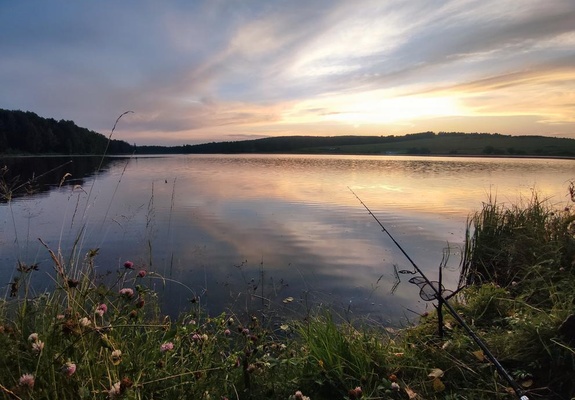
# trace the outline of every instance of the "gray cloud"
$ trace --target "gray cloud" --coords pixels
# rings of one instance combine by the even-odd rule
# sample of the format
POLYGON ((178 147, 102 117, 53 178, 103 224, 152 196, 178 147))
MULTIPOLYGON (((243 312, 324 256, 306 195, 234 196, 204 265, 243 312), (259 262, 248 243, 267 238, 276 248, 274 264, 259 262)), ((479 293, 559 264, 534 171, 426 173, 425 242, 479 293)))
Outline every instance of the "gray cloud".
MULTIPOLYGON (((159 140, 184 141, 187 134, 190 138, 223 135, 265 135, 264 131, 284 133, 291 122, 282 122, 283 112, 311 99, 315 105, 307 107, 307 115, 325 117, 342 113, 342 109, 329 109, 320 100, 368 91, 391 90, 397 95, 431 94, 442 88, 498 91, 499 87, 476 86, 484 80, 505 80, 526 69, 542 76, 563 65, 566 69, 574 67, 575 4, 567 0, 559 0, 544 4, 536 1, 417 1, 413 2, 364 0, 355 2, 326 0, 231 3, 227 1, 165 2, 145 1, 77 3, 58 1, 3 2, 0 6, 0 33, 5 40, 0 41, 0 108, 31 110, 47 117, 70 119, 93 130, 107 131, 121 112, 130 109, 136 112, 122 127, 127 138, 150 137, 156 132, 159 140), (218 127, 227 127, 224 134, 218 127)), ((551 107, 563 107, 556 96, 551 107)), ((521 86, 522 82, 512 79, 508 84, 521 86)), ((566 83, 574 78, 565 73, 563 78, 566 83)))

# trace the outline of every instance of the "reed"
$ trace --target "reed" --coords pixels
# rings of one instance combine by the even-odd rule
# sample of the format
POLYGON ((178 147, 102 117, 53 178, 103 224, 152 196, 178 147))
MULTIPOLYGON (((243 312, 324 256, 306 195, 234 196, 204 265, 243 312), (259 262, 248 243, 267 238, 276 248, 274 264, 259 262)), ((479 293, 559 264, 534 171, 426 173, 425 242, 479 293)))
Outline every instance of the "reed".
POLYGON ((568 205, 559 210, 534 194, 527 204, 506 206, 498 203, 495 199, 490 199, 479 212, 475 213, 468 221, 465 257, 461 274, 461 281, 465 284, 478 284, 486 282, 492 282, 502 287, 508 287, 519 282, 529 282, 536 278, 533 274, 533 266, 543 266, 543 271, 548 277, 557 272, 572 268, 571 264, 575 255, 575 245, 573 241, 573 225, 575 214, 568 205))
MULTIPOLYGON (((575 284, 575 216, 572 203, 557 207, 535 196, 525 204, 506 207, 493 201, 484 204, 483 209, 472 216, 468 225, 465 257, 460 281, 470 286, 461 298, 464 313, 482 330, 489 344, 495 348, 501 359, 513 368, 515 374, 526 377, 530 388, 550 398, 570 398, 575 395, 575 369, 574 332, 566 333, 565 327, 569 317, 575 318, 575 294, 572 289, 575 284)), ((573 194, 573 183, 569 188, 573 194)))

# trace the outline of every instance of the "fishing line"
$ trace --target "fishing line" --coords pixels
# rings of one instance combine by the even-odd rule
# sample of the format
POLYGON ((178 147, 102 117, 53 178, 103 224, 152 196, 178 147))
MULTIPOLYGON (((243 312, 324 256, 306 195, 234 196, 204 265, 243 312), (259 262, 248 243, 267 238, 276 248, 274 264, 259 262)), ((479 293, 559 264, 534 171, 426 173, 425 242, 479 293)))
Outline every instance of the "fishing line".
POLYGON ((433 297, 429 296, 429 300, 436 299, 446 306, 448 311, 463 328, 481 349, 486 357, 491 361, 497 370, 506 380, 521 400, 529 400, 529 398, 518 384, 514 380, 511 376, 495 357, 488 347, 462 318, 441 293, 441 287, 433 284, 406 252, 369 208, 348 185, 348 188, 388 236, 411 264, 423 280, 417 285, 429 286, 433 292, 433 297))

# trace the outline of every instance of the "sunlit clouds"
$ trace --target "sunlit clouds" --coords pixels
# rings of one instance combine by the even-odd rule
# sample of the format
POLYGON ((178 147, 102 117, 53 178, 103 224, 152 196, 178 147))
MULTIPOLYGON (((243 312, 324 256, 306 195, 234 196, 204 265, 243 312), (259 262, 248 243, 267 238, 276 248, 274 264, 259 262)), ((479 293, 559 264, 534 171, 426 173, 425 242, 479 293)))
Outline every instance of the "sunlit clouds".
POLYGON ((121 122, 115 137, 137 144, 180 144, 243 139, 281 135, 402 134, 428 130, 443 131, 491 132, 575 137, 575 3, 569 0, 537 1, 378 1, 298 1, 250 2, 215 1, 118 3, 18 2, 0 4, 1 51, 0 66, 0 108, 32 111, 44 117, 74 120, 77 124, 107 134, 118 115, 127 110, 135 111, 121 122))

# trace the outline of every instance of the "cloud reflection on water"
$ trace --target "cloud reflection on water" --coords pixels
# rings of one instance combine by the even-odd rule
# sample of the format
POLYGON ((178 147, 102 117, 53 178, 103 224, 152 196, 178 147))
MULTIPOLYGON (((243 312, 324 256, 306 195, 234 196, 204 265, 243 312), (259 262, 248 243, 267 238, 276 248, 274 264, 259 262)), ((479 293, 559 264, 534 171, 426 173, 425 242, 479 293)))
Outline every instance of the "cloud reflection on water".
MULTIPOLYGON (((370 314, 397 322, 408 309, 421 309, 426 306, 417 298, 418 289, 407 283, 407 276, 394 295, 389 293, 394 283, 393 267, 412 268, 348 189, 352 188, 374 212, 426 273, 434 278, 448 242, 455 254, 463 239, 468 213, 478 209, 489 193, 496 193, 500 200, 513 201, 519 195, 528 196, 533 185, 544 194, 560 202, 571 170, 570 164, 561 160, 497 160, 390 157, 272 156, 191 156, 136 158, 116 165, 95 180, 86 181, 83 193, 68 188, 53 191, 44 199, 19 200, 12 205, 20 237, 30 228, 29 243, 40 237, 57 247, 62 233, 62 247, 67 248, 86 223, 81 243, 82 249, 101 247, 97 263, 99 271, 114 270, 127 258, 145 266, 152 260, 151 270, 185 284, 192 292, 169 282, 165 288, 170 308, 187 307, 189 298, 200 295, 211 310, 221 310, 231 302, 246 301, 253 293, 254 285, 279 302, 288 295, 298 299, 310 296, 337 309, 370 314), (44 211, 30 216, 31 209, 44 211), (81 211, 73 217, 78 203, 81 211)), ((50 265, 49 256, 37 245, 25 248, 22 239, 16 253, 22 257, 42 259, 42 265, 50 265)), ((4 213, 2 241, 9 242, 8 214, 4 213)), ((457 279, 457 272, 446 273, 446 284, 453 287, 457 279)), ((460 260, 454 253, 449 266, 455 270, 460 260)), ((1 256, 5 260, 14 255, 4 249, 1 256)), ((155 287, 164 290, 158 280, 155 287)))

